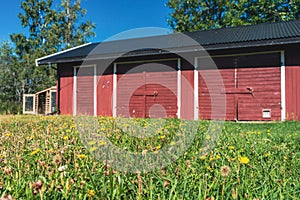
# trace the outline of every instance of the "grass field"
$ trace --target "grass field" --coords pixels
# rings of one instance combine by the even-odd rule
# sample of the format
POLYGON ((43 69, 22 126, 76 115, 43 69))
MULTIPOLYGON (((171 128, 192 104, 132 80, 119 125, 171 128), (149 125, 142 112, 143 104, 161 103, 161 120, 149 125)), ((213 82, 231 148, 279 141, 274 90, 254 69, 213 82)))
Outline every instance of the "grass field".
MULTIPOLYGON (((97 134, 104 133, 111 143, 122 149, 144 155, 149 153, 158 154, 165 145, 176 145, 173 139, 179 135, 181 120, 171 119, 166 121, 165 125, 155 132, 158 133, 148 138, 133 138, 129 124, 124 124, 125 129, 117 128, 113 118, 98 118, 100 130, 95 133, 88 133, 85 142, 81 138, 77 125, 71 117, 52 116, 48 117, 24 116, 13 116, 7 117, 1 116, 0 121, 0 199, 73 199, 215 199, 300 199, 300 122, 295 122, 256 124, 243 124, 226 122, 222 128, 222 132, 211 151, 206 152, 204 143, 213 139, 207 132, 210 122, 204 121, 199 122, 196 136, 188 150, 175 161, 169 165, 151 172, 139 173, 117 171, 106 162, 97 159, 91 155, 108 142, 96 139, 97 134)), ((143 126, 148 126, 149 120, 135 120, 143 126)), ((186 136, 180 135, 184 141, 186 136)))

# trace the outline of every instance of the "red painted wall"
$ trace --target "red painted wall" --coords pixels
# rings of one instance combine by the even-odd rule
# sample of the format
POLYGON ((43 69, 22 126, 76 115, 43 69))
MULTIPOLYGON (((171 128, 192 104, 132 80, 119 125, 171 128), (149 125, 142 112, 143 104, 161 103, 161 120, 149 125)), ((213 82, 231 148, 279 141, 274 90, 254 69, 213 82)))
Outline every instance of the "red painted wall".
POLYGON ((71 65, 65 64, 66 65, 61 64, 63 65, 59 65, 58 70, 59 75, 60 73, 60 89, 56 91, 60 92, 60 107, 59 109, 61 114, 64 115, 72 115, 73 113, 73 68, 71 65))

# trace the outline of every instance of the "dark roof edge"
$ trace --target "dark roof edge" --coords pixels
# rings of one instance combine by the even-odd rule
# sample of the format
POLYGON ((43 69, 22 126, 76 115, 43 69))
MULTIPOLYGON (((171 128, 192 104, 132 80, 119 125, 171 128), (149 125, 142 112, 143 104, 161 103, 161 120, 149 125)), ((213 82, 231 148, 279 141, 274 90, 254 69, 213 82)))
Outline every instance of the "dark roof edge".
MULTIPOLYGON (((52 57, 58 55, 74 50, 79 48, 93 44, 92 42, 88 42, 90 43, 86 43, 72 48, 66 49, 66 50, 51 54, 37 59, 35 61, 36 66, 39 66, 40 65, 39 61, 52 57)), ((47 64, 49 63, 45 63, 43 64, 47 64)))
MULTIPOLYGON (((146 53, 130 55, 123 55, 127 53, 128 52, 121 52, 113 54, 101 55, 100 57, 98 56, 94 56, 89 58, 85 57, 71 57, 67 59, 62 59, 41 61, 49 57, 55 56, 54 55, 50 55, 43 58, 36 59, 36 63, 38 67, 39 65, 54 64, 74 62, 81 62, 85 60, 87 61, 107 59, 114 59, 122 57, 122 58, 142 56, 159 55, 174 53, 195 52, 203 50, 210 51, 230 49, 257 47, 262 47, 278 45, 284 45, 300 43, 300 37, 296 37, 298 38, 293 38, 276 40, 276 41, 272 40, 266 41, 267 40, 257 41, 243 42, 227 44, 208 45, 206 46, 204 45, 202 49, 198 46, 193 48, 192 46, 183 50, 177 50, 180 48, 177 48, 174 50, 168 52, 152 53, 146 53)), ((86 46, 92 44, 90 43, 83 45, 86 46)), ((63 52, 58 52, 56 55, 61 53, 65 53, 63 52)), ((76 47, 79 48, 83 46, 81 46, 76 47)))

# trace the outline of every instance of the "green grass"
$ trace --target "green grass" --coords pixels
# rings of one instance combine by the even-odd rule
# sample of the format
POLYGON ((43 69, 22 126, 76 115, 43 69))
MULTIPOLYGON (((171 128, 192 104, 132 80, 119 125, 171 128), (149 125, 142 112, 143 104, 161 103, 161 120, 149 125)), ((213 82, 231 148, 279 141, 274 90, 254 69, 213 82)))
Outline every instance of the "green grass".
MULTIPOLYGON (((175 119, 164 120, 163 126, 156 125, 148 119, 138 119, 132 121, 141 127, 152 127, 155 134, 146 138, 135 137, 130 123, 123 123, 121 128, 113 118, 97 118, 99 125, 98 129, 85 132, 83 139, 79 123, 75 123, 71 117, 54 116, 48 117, 22 116, 13 116, 9 117, 1 116, 0 121, 0 198, 10 194, 15 199, 210 199, 300 199, 300 122, 294 122, 259 124, 243 124, 226 122, 223 127, 211 127, 223 129, 220 136, 214 143, 210 142, 214 138, 206 133, 211 122, 205 121, 198 122, 197 134, 188 150, 168 166, 150 172, 138 173, 117 171, 104 162, 100 149, 110 142, 122 151, 132 152, 138 154, 160 154, 160 150, 165 147, 177 145, 181 140, 185 141, 187 136, 182 134, 182 121, 175 119), (220 170, 222 166, 230 167, 230 173, 223 177, 220 170), (210 152, 205 152, 205 146, 215 144, 210 152), (98 156, 98 161, 92 154, 98 156)), ((186 129, 183 133, 190 132, 186 129)), ((123 155, 117 155, 121 159, 123 155)))

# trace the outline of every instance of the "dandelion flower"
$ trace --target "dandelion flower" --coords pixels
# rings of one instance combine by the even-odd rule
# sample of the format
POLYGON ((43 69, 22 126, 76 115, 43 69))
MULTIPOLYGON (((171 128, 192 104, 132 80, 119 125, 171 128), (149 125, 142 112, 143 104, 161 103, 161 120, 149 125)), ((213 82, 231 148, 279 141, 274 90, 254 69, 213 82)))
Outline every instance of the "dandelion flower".
POLYGON ((232 150, 236 149, 235 148, 234 146, 229 146, 228 148, 232 150))
POLYGON ((84 159, 88 157, 84 154, 81 154, 77 156, 81 159, 84 159))
POLYGON ((0 200, 13 200, 13 197, 10 195, 4 195, 0 200))
POLYGON ((90 147, 90 152, 93 152, 97 150, 97 147, 92 147, 91 149, 90 147))
POLYGON ((268 153, 265 154, 266 157, 269 157, 270 155, 269 151, 268 153))
POLYGON ((57 165, 61 163, 62 161, 62 157, 60 155, 56 155, 53 159, 53 163, 57 165))
POLYGON ((95 195, 95 191, 93 190, 88 190, 87 195, 88 193, 88 197, 91 197, 95 195))
POLYGON ((246 164, 250 162, 248 161, 250 161, 248 157, 241 156, 240 158, 239 156, 238 160, 241 162, 239 163, 246 164))
POLYGON ((207 166, 206 169, 210 171, 212 171, 212 168, 209 166, 207 166))
POLYGON ((91 146, 96 144, 98 142, 96 141, 91 141, 87 143, 89 144, 87 145, 91 146))
POLYGON ((62 166, 61 165, 58 169, 59 172, 63 172, 69 167, 66 165, 62 166))
POLYGON ((203 155, 199 158, 201 158, 201 160, 206 160, 207 156, 205 155, 203 155))
POLYGON ((224 177, 228 176, 230 173, 230 167, 228 166, 222 166, 221 169, 221 175, 224 177))
POLYGON ((39 148, 37 149, 33 151, 32 151, 30 155, 32 155, 32 156, 40 152, 40 149, 39 148))

